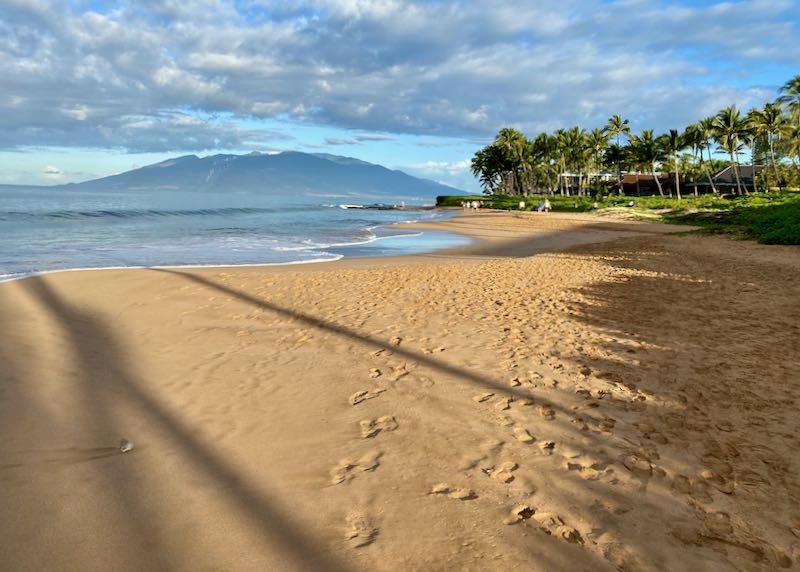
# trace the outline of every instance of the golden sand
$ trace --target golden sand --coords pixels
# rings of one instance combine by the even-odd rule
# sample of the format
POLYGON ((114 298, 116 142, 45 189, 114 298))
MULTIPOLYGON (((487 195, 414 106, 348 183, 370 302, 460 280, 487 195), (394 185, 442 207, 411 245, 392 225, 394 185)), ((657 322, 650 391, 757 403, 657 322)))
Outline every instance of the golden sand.
POLYGON ((470 213, 437 226, 482 239, 469 247, 421 256, 341 261, 306 266, 92 271, 54 274, 0 285, 0 364, 0 570, 371 570, 770 570, 798 565, 800 557, 800 415, 800 249, 769 247, 721 238, 672 235, 676 227, 553 214, 470 213))

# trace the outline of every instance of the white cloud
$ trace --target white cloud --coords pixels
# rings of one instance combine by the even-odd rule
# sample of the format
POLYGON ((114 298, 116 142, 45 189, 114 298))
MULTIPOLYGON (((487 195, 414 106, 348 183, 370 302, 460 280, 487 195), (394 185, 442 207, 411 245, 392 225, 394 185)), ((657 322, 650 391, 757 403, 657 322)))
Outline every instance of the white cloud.
POLYGON ((577 124, 593 128, 615 112, 630 117, 635 129, 679 127, 734 101, 743 108, 774 98, 776 88, 795 73, 800 53, 797 1, 789 0, 751 0, 695 6, 676 0, 653 1, 549 0, 533 3, 499 0, 490 3, 390 0, 300 0, 235 2, 231 0, 116 2, 113 8, 80 11, 81 2, 4 0, 0 10, 0 149, 34 145, 107 146, 132 150, 202 150, 225 144, 240 148, 261 144, 266 134, 242 125, 250 118, 286 118, 359 132, 351 139, 359 143, 393 133, 487 138, 507 124, 532 132, 577 124), (787 72, 764 84, 765 66, 787 72))
POLYGON ((56 181, 62 179, 64 174, 60 169, 51 165, 47 165, 41 174, 47 179, 52 181, 56 181))

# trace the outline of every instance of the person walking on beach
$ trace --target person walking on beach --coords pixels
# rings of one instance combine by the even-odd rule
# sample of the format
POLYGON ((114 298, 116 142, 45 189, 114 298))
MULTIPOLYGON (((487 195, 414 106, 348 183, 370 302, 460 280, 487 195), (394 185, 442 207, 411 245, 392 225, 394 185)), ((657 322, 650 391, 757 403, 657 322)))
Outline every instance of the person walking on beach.
POLYGON ((538 212, 542 212, 543 206, 543 204, 541 200, 539 200, 537 204, 536 211, 538 212))
POLYGON ((545 199, 544 206, 544 212, 548 213, 551 209, 551 204, 549 200, 550 199, 545 199))

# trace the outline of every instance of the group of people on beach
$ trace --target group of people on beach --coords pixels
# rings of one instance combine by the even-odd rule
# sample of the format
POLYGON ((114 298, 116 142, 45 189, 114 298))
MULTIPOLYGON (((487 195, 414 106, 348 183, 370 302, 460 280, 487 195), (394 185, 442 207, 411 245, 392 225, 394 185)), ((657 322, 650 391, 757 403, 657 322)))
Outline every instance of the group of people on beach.
POLYGON ((461 205, 464 210, 478 210, 481 206, 481 201, 475 200, 471 201, 462 201, 461 205))
MULTIPOLYGON (((545 198, 544 202, 540 199, 536 207, 536 212, 543 212, 548 213, 551 209, 551 204, 549 199, 545 198)), ((520 201, 519 206, 519 210, 525 210, 526 205, 525 201, 520 201)))

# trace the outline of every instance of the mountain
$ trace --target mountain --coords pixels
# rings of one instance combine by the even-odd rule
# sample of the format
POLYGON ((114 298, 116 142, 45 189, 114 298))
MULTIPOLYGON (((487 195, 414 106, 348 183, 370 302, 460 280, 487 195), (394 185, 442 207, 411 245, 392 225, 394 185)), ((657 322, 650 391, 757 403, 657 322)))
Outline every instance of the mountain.
POLYGON ((194 155, 183 156, 108 177, 61 186, 65 188, 83 190, 135 191, 140 190, 194 190, 228 192, 247 191, 284 196, 290 194, 295 198, 299 195, 370 199, 374 201, 431 199, 438 195, 459 194, 463 191, 428 180, 414 177, 402 172, 352 158, 325 154, 310 154, 298 152, 284 152, 279 154, 217 155, 200 158, 194 155))

